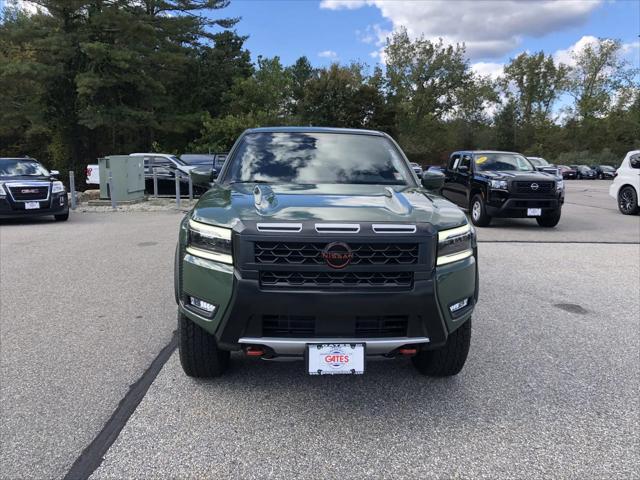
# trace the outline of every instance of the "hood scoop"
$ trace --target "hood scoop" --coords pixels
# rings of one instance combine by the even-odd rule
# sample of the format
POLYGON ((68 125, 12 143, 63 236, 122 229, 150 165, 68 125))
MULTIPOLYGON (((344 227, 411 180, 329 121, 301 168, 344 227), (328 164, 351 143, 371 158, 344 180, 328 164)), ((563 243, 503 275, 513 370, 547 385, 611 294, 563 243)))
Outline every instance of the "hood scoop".
POLYGON ((268 185, 256 185, 253 190, 254 202, 255 207, 258 212, 263 215, 268 215, 272 213, 276 210, 278 203, 278 199, 274 191, 268 185))
POLYGON ((404 196, 397 193, 393 188, 389 187, 385 187, 384 198, 385 196, 385 207, 389 210, 397 214, 402 215, 409 215, 412 211, 412 206, 404 196))

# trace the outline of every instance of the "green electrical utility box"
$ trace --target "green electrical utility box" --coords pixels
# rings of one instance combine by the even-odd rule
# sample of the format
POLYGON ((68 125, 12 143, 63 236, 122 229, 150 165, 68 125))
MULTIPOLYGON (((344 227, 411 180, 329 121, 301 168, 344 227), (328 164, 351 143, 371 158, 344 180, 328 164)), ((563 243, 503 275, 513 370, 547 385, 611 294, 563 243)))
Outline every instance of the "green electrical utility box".
POLYGON ((112 193, 116 201, 134 201, 143 199, 145 190, 145 182, 143 162, 143 157, 139 156, 119 155, 113 155, 98 159, 99 168, 100 196, 101 199, 110 199, 112 193), (109 184, 109 174, 111 172, 113 193, 109 184))

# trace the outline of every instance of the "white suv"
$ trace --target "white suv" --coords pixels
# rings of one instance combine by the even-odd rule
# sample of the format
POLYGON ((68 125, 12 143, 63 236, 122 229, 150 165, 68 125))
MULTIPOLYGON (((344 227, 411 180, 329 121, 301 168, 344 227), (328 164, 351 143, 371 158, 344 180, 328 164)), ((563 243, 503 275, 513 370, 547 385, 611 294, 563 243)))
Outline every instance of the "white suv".
POLYGON ((629 151, 617 171, 617 175, 609 189, 609 194, 617 200, 620 212, 627 215, 637 214, 640 210, 638 205, 638 201, 640 192, 640 150, 629 151))

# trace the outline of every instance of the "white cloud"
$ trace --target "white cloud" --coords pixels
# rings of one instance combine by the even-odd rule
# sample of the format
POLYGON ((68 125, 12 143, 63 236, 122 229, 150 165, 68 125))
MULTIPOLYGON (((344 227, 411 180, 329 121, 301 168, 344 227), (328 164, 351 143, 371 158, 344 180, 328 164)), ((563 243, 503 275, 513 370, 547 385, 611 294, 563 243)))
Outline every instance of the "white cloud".
POLYGON ((628 43, 623 43, 622 48, 623 53, 628 54, 636 50, 640 49, 640 40, 637 41, 628 43))
POLYGON ((338 56, 336 52, 331 50, 325 50, 318 53, 318 56, 322 58, 332 59, 334 60, 338 58, 338 56))
POLYGON ((599 44, 599 39, 594 36, 582 36, 577 42, 566 49, 557 50, 553 55, 554 60, 558 63, 562 63, 569 66, 575 66, 575 61, 573 57, 576 53, 580 53, 586 47, 590 45, 593 46, 599 44))
POLYGON ((602 0, 561 1, 545 0, 534 2, 525 2, 518 0, 492 0, 480 2, 473 0, 452 1, 448 0, 415 1, 403 0, 321 0, 321 8, 334 10, 359 8, 365 6, 373 6, 378 8, 384 18, 390 21, 394 30, 404 27, 412 37, 423 35, 429 39, 443 38, 448 43, 465 43, 470 57, 475 59, 500 57, 510 52, 520 44, 523 36, 539 37, 584 22, 594 10, 601 4, 602 0))
POLYGON ((366 0, 321 0, 321 8, 336 10, 341 9, 357 9, 362 7, 370 3, 366 0))
POLYGON ((494 80, 503 74, 504 70, 504 64, 502 63, 482 62, 478 62, 471 65, 471 69, 476 73, 482 76, 488 76, 494 80))

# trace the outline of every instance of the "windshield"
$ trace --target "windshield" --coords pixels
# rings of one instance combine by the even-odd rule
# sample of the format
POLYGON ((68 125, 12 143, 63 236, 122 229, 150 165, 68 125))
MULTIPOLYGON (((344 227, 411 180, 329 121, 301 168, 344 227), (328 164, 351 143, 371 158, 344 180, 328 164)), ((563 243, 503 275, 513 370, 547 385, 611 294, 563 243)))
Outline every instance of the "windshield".
POLYGON ((49 176, 49 172, 39 163, 33 160, 21 159, 2 159, 0 162, 0 175, 5 176, 49 176))
POLYGON ((549 164, 545 159, 538 157, 527 157, 527 160, 535 166, 549 166, 549 164))
POLYGON ((522 155, 511 153, 482 153, 474 156, 475 165, 477 170, 492 171, 533 171, 535 170, 529 161, 522 155))
POLYGON ((603 170, 610 171, 616 170, 613 167, 605 165, 599 167, 603 170))
POLYGON ((405 185, 409 183, 410 175, 400 153, 393 143, 384 137, 380 136, 340 133, 292 132, 258 132, 245 135, 233 157, 227 171, 225 182, 256 182, 310 184, 372 184, 405 185))
POLYGON ((184 154, 186 155, 181 155, 180 160, 184 163, 191 166, 196 165, 213 165, 213 161, 214 157, 213 155, 208 155, 184 154))

